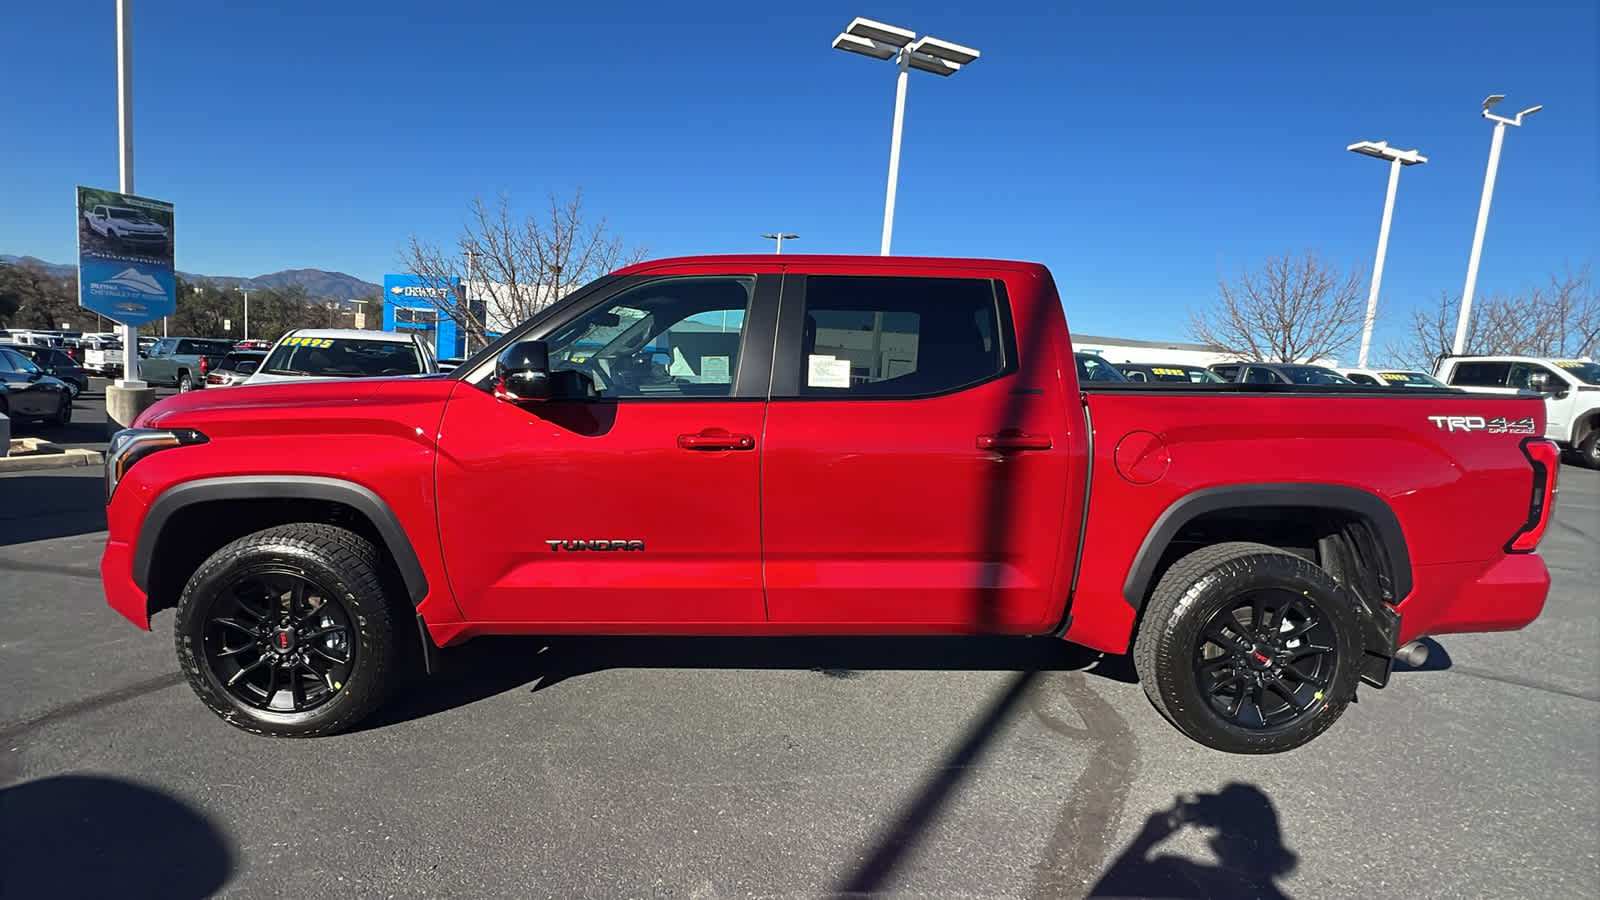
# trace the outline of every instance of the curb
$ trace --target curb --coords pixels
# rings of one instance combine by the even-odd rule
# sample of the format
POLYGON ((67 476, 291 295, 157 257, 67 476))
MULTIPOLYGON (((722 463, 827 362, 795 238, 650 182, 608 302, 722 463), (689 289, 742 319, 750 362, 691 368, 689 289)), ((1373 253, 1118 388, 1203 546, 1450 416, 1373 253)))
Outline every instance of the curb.
POLYGON ((73 448, 58 452, 33 453, 25 455, 0 457, 0 476, 14 472, 79 467, 103 464, 103 454, 97 451, 73 448))

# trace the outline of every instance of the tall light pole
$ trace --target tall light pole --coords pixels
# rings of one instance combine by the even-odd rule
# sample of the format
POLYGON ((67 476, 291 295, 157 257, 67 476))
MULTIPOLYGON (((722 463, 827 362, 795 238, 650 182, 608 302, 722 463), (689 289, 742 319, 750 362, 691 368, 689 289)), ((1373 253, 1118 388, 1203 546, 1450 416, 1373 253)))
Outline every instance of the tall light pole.
POLYGON ((799 237, 797 234, 788 234, 780 232, 774 233, 767 233, 760 235, 763 239, 776 239, 776 248, 775 253, 781 254, 782 250, 782 244, 785 239, 793 240, 799 237))
POLYGON ((249 340, 249 298, 248 300, 249 291, 241 286, 236 284, 233 289, 243 294, 243 335, 242 340, 249 340))
POLYGON ((1347 150, 1376 158, 1390 160, 1391 164, 1387 190, 1362 336, 1357 363, 1357 368, 1366 368, 1376 316, 1377 304, 1400 171, 1402 167, 1424 163, 1428 160, 1416 150, 1399 150, 1391 147, 1384 141, 1364 141, 1348 145, 1347 150))
POLYGON ((889 255, 891 243, 906 92, 909 70, 913 68, 947 77, 979 58, 978 50, 924 35, 920 38, 910 30, 856 16, 832 42, 833 48, 884 60, 895 59, 898 74, 880 255, 889 255))
POLYGON ((1542 109, 1540 104, 1523 110, 1511 119, 1490 114, 1490 109, 1504 99, 1504 95, 1494 93, 1483 101, 1482 116, 1495 122, 1490 151, 1464 289, 1452 353, 1460 356, 1464 351, 1480 258, 1506 124, 1520 126, 1523 118, 1542 109))
MULTIPOLYGON (((132 195, 134 188, 132 115, 131 26, 130 0, 117 0, 116 9, 117 29, 119 169, 119 192, 132 195)), ((122 323, 121 334, 124 351, 123 377, 116 382, 117 388, 142 389, 147 386, 140 377, 138 352, 137 326, 122 323)))

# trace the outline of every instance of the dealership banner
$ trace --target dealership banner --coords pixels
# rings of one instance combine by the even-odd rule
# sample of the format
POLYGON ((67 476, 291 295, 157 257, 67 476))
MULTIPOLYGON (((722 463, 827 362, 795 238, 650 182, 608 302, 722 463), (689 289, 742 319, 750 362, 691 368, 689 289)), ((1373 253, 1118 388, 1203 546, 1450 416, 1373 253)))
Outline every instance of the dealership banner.
POLYGON ((81 307, 123 324, 138 325, 174 314, 176 306, 172 204, 138 196, 79 186, 77 190, 77 229, 79 237, 79 291, 81 307))

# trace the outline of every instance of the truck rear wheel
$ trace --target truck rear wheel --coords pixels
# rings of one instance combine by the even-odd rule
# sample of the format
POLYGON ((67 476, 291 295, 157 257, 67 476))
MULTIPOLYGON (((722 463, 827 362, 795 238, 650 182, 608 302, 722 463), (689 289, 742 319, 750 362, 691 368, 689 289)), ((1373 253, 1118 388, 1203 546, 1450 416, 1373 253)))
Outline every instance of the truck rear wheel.
POLYGON ((175 632, 177 655, 190 685, 205 704, 228 723, 251 732, 275 736, 304 737, 336 733, 357 723, 382 704, 394 681, 395 655, 390 616, 379 580, 377 551, 370 542, 351 531, 323 524, 301 523, 270 528, 233 541, 212 554, 189 579, 178 601, 175 632))
POLYGON ((1180 731, 1205 746, 1232 753, 1276 753, 1302 746, 1333 725, 1355 693, 1360 645, 1360 622, 1353 601, 1327 572, 1303 558, 1264 544, 1233 542, 1204 547, 1180 559, 1164 574, 1150 601, 1134 647, 1134 663, 1150 702, 1180 731))
POLYGON ((1600 469, 1600 424, 1597 424, 1577 446, 1577 453, 1580 460, 1584 465, 1592 469, 1600 469))

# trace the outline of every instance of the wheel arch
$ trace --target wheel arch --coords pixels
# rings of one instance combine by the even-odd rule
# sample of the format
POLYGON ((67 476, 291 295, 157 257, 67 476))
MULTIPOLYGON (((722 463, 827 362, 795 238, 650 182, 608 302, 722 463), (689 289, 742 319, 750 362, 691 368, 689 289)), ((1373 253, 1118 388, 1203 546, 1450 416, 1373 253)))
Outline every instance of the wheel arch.
POLYGON ((319 476, 272 476, 256 475, 209 478, 179 484, 166 490, 149 506, 134 549, 131 574, 136 585, 150 597, 151 607, 165 606, 161 598, 171 592, 173 580, 186 579, 203 557, 242 534, 307 517, 314 521, 345 521, 372 539, 392 566, 414 609, 426 597, 429 586, 418 556, 397 516, 384 500, 369 488, 346 480, 319 476), (188 530, 199 521, 205 523, 206 539, 189 541, 188 530))
POLYGON ((1277 515, 1326 517, 1330 527, 1344 522, 1364 526, 1370 536, 1370 542, 1353 535, 1351 541, 1371 546, 1354 548, 1358 556, 1374 557, 1364 561, 1376 564, 1380 581, 1369 600, 1383 599, 1395 604, 1412 590, 1412 568, 1405 534, 1395 513, 1384 499, 1366 490, 1345 485, 1293 482, 1228 485, 1205 489, 1186 495, 1169 506, 1152 525, 1131 565, 1123 587, 1124 598, 1136 611, 1141 610, 1165 567, 1173 561, 1171 551, 1185 531, 1226 515, 1273 512, 1277 515))

